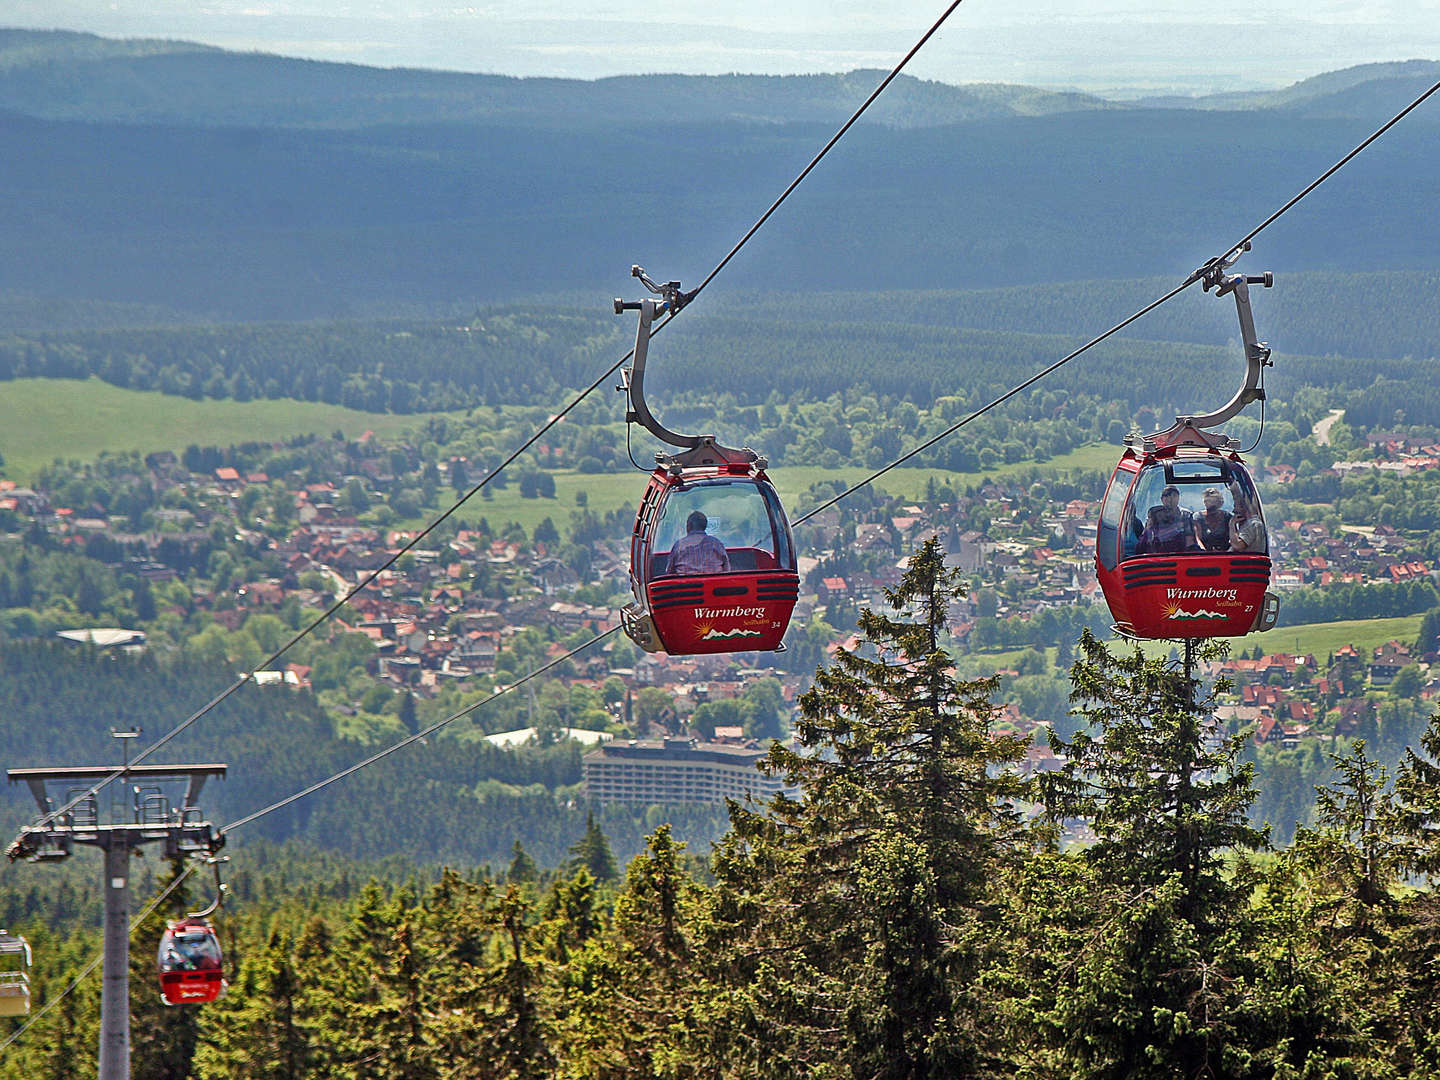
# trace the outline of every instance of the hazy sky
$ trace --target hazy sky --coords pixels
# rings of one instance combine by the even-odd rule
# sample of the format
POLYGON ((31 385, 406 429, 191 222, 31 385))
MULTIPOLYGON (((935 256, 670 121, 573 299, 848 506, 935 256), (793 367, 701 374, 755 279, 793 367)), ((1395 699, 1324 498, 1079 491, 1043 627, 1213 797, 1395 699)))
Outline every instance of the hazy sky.
MULTIPOLYGON (((83 30, 110 36, 182 38, 233 48, 364 64, 587 78, 642 72, 783 74, 891 66, 944 7, 944 0, 893 0, 885 5, 848 0, 709 0, 680 0, 646 5, 607 0, 505 0, 495 3, 436 0, 0 0, 0 25, 83 30)), ((1175 0, 965 0, 942 32, 907 70, 916 75, 953 83, 1005 81, 1123 93, 1159 90, 1198 92, 1280 86, 1322 71, 1373 61, 1440 57, 1440 0, 1259 0, 1231 5, 1175 0)))

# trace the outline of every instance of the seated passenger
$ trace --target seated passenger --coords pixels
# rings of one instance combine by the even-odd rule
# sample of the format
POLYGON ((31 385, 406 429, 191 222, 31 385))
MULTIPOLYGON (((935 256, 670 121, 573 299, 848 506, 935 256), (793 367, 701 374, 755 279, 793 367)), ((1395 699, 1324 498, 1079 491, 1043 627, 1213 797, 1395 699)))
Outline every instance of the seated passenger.
POLYGON ((1240 486, 1232 483, 1231 490, 1235 508, 1230 529, 1230 548, 1231 552, 1263 553, 1267 552, 1267 537, 1265 527, 1259 516, 1253 509, 1240 486))
POLYGON ((202 970, 215 969, 221 967, 218 943, 210 934, 200 931, 187 931, 176 938, 179 951, 179 967, 185 970, 202 970))
POLYGON ((1195 542, 1195 528, 1192 514, 1179 506, 1179 489, 1172 484, 1162 490, 1162 504, 1150 508, 1137 550, 1138 554, 1179 553, 1191 549, 1195 542))
POLYGON ((1195 536, 1201 548, 1207 551, 1229 551, 1231 542, 1230 529, 1233 514, 1223 509, 1223 495, 1216 487, 1206 488, 1203 496, 1204 504, 1204 511, 1194 516, 1195 536))
POLYGON ((708 519, 702 511, 694 510, 687 518, 687 534, 673 545, 665 573, 679 575, 696 575, 728 572, 731 566, 725 546, 717 539, 707 533, 708 519))

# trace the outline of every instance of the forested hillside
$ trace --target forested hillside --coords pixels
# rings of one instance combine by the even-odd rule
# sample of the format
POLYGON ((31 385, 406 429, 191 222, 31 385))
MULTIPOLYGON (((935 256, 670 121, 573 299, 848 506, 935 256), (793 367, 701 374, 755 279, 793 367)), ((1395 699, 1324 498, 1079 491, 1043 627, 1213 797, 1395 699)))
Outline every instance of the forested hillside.
MULTIPOLYGON (((304 800, 270 814, 236 834, 239 840, 301 840, 360 859, 402 854, 415 862, 506 863, 518 841, 544 866, 557 866, 584 831, 587 811, 572 795, 580 780, 578 743, 506 751, 474 737, 476 724, 459 724, 472 738, 456 738, 453 731, 361 772, 330 794, 304 800), (556 797, 571 788, 571 799, 556 797)), ((56 762, 108 764, 113 749, 104 737, 106 729, 140 727, 150 741, 159 738, 228 684, 225 659, 197 644, 189 656, 166 662, 150 656, 135 659, 49 644, 8 643, 0 652, 0 758, 8 768, 53 766, 56 762)), ((250 686, 207 715, 204 722, 171 742, 164 760, 223 761, 231 767, 227 779, 206 789, 204 805, 219 824, 238 820, 355 763, 361 745, 335 736, 331 721, 312 696, 250 686)), ((640 850, 647 823, 620 806, 599 818, 624 857, 640 850)), ((723 813, 707 810, 672 815, 679 834, 705 847, 722 829, 723 813)), ((0 832, 10 833, 34 816, 34 803, 25 787, 4 789, 0 832)), ((523 725, 524 701, 514 696, 484 712, 485 731, 523 725)))
MULTIPOLYGON (((606 126, 654 121, 658 100, 669 120, 839 123, 883 73, 863 70, 836 75, 621 76, 591 81, 554 78, 523 78, 306 61, 259 53, 235 53, 186 41, 102 38, 87 34, 0 29, 0 97, 15 111, 46 118, 257 127, 329 128, 503 119, 550 127, 606 126)), ((1434 79, 1435 63, 1415 62, 1366 65, 1309 78, 1283 90, 1112 102, 1084 94, 1001 84, 951 85, 901 76, 869 115, 872 120, 893 127, 934 127, 967 120, 1135 107, 1234 110, 1277 108, 1305 114, 1354 115, 1384 107, 1389 95, 1412 96, 1434 79)))
MULTIPOLYGON (((243 127, 340 128, 501 120, 545 128, 626 127, 653 121, 659 99, 667 121, 833 122, 843 118, 880 78, 881 72, 857 71, 842 75, 696 77, 667 75, 613 77, 592 82, 557 78, 527 78, 324 63, 256 53, 235 53, 177 41, 116 41, 84 35, 0 29, 0 96, 12 110, 46 118, 243 127)), ((931 127, 974 118, 1054 113, 1118 107, 1091 96, 1004 85, 952 86, 904 77, 877 107, 873 118, 892 127, 931 127)))
MULTIPOLYGON (((343 317, 577 289, 609 294, 631 261, 688 281, 705 272, 803 164, 872 82, 866 74, 788 80, 642 78, 578 84, 366 69, 154 46, 110 47, 13 33, 0 79, 0 133, 7 146, 0 230, 11 256, 0 270, 0 294, 135 304, 224 319, 343 317), (331 118, 294 118, 295 102, 326 103, 331 118), (398 114, 375 108, 377 99, 403 103, 398 114)), ((789 290, 955 288, 1186 272, 1220 250, 1355 143, 1410 92, 1388 69, 1344 92, 1361 95, 1341 110, 1319 84, 1294 100, 1333 101, 1312 117, 1290 103, 1223 113, 1206 109, 1096 108, 1019 89, 965 89, 907 82, 877 121, 860 124, 727 274, 727 286, 789 290)), ((1434 269, 1434 112, 1421 110, 1267 235, 1260 258, 1281 271, 1434 269)))
MULTIPOLYGON (((0 378, 100 378, 114 385, 191 397, 320 401, 370 411, 406 413, 502 404, 555 404, 570 389, 588 384, 628 350, 634 330, 599 304, 585 309, 569 297, 405 319, 292 324, 166 325, 109 329, 35 329, 50 314, 47 305, 11 304, 16 329, 0 332, 0 378)), ((656 341, 651 381, 657 401, 684 396, 708 402, 727 397, 751 406, 773 397, 815 401, 843 391, 870 392, 926 406, 942 397, 974 403, 1035 372, 1174 284, 1160 279, 1069 283, 998 290, 728 296, 726 309, 699 306, 656 341)), ((1256 296, 1257 321, 1277 352, 1269 383, 1281 410, 1301 387, 1314 387, 1357 408, 1365 426, 1390 423, 1401 408, 1411 423, 1440 423, 1440 407, 1429 375, 1440 327, 1433 302, 1434 273, 1393 273, 1382 275, 1299 274, 1256 296)), ((1228 382, 1238 367, 1238 346, 1217 344, 1235 336, 1234 307, 1196 289, 1046 380, 1046 390, 1124 401, 1132 410, 1176 411, 1195 407, 1194 386, 1228 382)))

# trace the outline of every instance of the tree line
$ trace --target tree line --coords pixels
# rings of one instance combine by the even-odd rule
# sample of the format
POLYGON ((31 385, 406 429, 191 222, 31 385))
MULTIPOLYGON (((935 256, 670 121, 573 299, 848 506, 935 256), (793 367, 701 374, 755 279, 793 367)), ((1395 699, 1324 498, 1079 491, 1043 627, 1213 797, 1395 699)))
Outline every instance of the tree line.
MULTIPOLYGON (((571 387, 585 386, 626 351, 634 328, 605 311, 550 303, 487 306, 458 316, 361 321, 194 324, 0 332, 0 377, 99 378, 116 386, 200 398, 314 400, 368 411, 403 413, 449 410, 501 403, 555 406, 571 387)), ((758 299, 741 313, 699 312, 655 342, 653 393, 733 394, 743 406, 758 404, 777 391, 783 400, 816 400, 855 390, 926 406, 949 395, 976 406, 1072 350, 1094 330, 1097 296, 1150 297, 1147 280, 1038 286, 996 291, 805 295, 758 299)), ((1284 325, 1334 324, 1348 308, 1335 300, 1345 284, 1326 277, 1286 300, 1282 325, 1271 335, 1279 351, 1271 383, 1272 419, 1292 418, 1292 401, 1307 387, 1354 409, 1354 423, 1440 423, 1425 375, 1428 322, 1391 345, 1364 339, 1286 341, 1284 325)), ((1148 405, 1170 416, 1208 406, 1199 389, 1239 381, 1243 360, 1232 347, 1215 347, 1214 311, 1185 308, 1146 328, 1148 338, 1115 338, 1047 377, 1044 389, 1126 402, 1130 415, 1148 405)), ((1405 298, 1422 295, 1432 279, 1415 274, 1403 279, 1405 298)), ((1036 420, 1049 412, 1033 407, 1012 414, 1036 420)))

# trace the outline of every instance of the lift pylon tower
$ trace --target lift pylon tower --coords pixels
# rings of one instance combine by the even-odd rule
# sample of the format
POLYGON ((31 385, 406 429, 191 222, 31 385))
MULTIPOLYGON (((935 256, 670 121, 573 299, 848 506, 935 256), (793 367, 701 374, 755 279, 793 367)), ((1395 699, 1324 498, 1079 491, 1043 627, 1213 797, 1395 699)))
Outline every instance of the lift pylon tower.
POLYGON ((165 858, 212 855, 224 845, 224 836, 202 817, 197 802, 206 779, 226 776, 225 764, 157 765, 129 765, 7 769, 10 782, 28 784, 42 816, 36 824, 24 827, 5 853, 12 860, 47 862, 69 857, 75 844, 93 845, 104 851, 104 939, 101 1028, 98 1080, 130 1080, 129 948, 129 865, 132 852, 146 844, 163 843, 165 858), (109 820, 101 821, 99 800, 85 789, 122 771, 130 792, 129 805, 110 806, 109 820), (173 803, 167 786, 184 782, 185 788, 178 805, 173 803))

